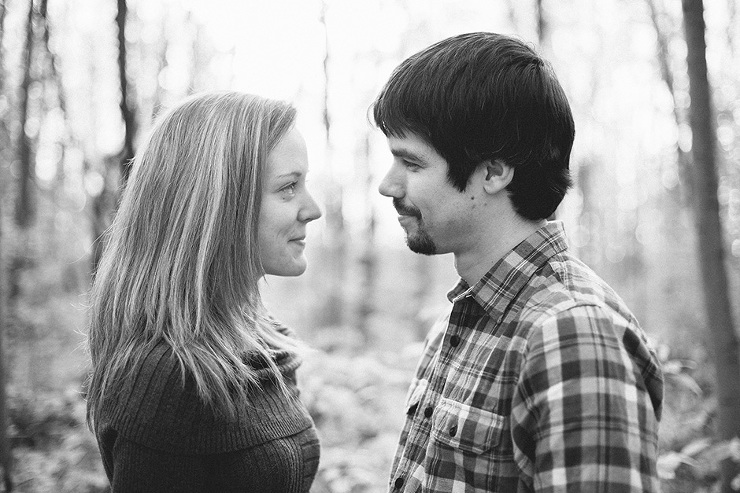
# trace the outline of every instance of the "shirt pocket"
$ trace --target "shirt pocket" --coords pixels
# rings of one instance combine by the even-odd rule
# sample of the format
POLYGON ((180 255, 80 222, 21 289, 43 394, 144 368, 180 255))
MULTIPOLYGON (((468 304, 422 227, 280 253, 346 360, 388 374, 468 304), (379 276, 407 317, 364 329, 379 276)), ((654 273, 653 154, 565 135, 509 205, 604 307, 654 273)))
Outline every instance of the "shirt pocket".
POLYGON ((506 417, 498 414, 446 398, 442 398, 434 411, 431 434, 432 440, 439 445, 478 455, 483 454, 500 445, 505 428, 506 417))

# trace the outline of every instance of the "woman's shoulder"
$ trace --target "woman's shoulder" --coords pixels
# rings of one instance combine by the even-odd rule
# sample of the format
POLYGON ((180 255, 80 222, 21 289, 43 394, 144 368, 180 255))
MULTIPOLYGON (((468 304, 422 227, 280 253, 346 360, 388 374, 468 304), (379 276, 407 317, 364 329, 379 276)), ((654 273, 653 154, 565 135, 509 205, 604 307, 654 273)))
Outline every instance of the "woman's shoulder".
POLYGON ((118 393, 112 400, 116 405, 138 413, 143 409, 151 407, 160 401, 166 395, 170 399, 172 393, 183 394, 185 390, 183 374, 179 364, 170 346, 163 342, 160 342, 143 350, 141 356, 133 361, 127 373, 122 379, 118 393))
POLYGON ((183 376, 183 371, 171 348, 164 344, 158 344, 147 351, 135 365, 120 391, 107 402, 101 415, 98 433, 107 433, 112 430, 130 440, 154 449, 178 453, 211 453, 242 449, 277 438, 294 434, 313 425, 304 406, 296 399, 285 396, 272 385, 264 385, 251 395, 249 405, 240 410, 233 420, 220 415, 202 401, 198 395, 193 380, 183 376))
POLYGON ((151 440, 158 441, 161 435, 177 434, 177 428, 188 425, 186 421, 196 419, 201 407, 197 394, 187 385, 179 364, 171 348, 166 343, 158 343, 144 351, 139 359, 134 360, 114 392, 109 393, 103 404, 99 421, 99 427, 113 429, 127 438, 143 445, 151 446, 151 440), (190 410, 187 416, 180 413, 181 408, 190 410))

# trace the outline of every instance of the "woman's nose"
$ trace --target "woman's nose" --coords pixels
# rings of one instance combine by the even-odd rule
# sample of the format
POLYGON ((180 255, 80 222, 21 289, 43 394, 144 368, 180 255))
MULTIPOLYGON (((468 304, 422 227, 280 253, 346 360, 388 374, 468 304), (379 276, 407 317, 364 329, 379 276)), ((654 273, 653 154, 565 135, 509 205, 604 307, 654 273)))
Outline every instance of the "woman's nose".
POLYGON ((299 220, 303 222, 310 222, 320 218, 322 214, 321 210, 318 205, 313 198, 310 193, 306 192, 306 204, 302 208, 299 213, 299 220))

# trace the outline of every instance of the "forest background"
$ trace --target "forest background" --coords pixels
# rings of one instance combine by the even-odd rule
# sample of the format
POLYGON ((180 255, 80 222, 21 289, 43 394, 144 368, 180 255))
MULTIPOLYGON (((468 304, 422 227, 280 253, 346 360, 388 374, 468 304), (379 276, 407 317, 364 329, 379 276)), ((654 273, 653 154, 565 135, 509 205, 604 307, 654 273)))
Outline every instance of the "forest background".
POLYGON ((1 491, 42 492, 100 492, 109 491, 94 439, 84 423, 83 385, 89 361, 84 349, 86 295, 101 243, 97 239, 109 224, 133 154, 159 111, 189 94, 205 90, 234 89, 291 101, 299 110, 299 127, 308 140, 312 188, 326 215, 308 228, 308 272, 298 279, 268 278, 262 288, 269 309, 312 346, 299 375, 302 394, 319 428, 323 446, 321 465, 313 492, 383 492, 404 413, 405 392, 429 324, 447 307, 445 294, 457 280, 450 256, 420 257, 408 251, 389 200, 377 194, 377 184, 391 162, 384 137, 368 123, 367 108, 394 67, 407 56, 449 35, 481 30, 513 34, 535 45, 553 64, 574 109, 577 131, 571 164, 575 185, 556 215, 565 222, 572 249, 623 296, 649 334, 664 363, 667 399, 661 428, 659 469, 664 492, 732 491, 740 487, 740 372, 737 337, 740 271, 740 19, 736 0, 533 0, 59 0, 0 0, 0 382, 0 461, 1 491))

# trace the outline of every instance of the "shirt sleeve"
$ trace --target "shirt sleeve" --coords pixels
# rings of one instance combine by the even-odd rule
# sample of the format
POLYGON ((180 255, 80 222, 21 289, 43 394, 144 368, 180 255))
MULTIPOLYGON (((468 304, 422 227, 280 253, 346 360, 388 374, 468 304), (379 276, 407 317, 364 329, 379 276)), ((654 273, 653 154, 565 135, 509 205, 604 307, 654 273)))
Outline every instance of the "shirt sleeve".
POLYGON ((538 492, 653 492, 659 489, 656 471, 658 418, 639 364, 624 343, 625 334, 632 334, 628 322, 598 306, 577 305, 548 316, 531 331, 519 381, 512 403, 512 435, 516 461, 529 487, 538 492))

